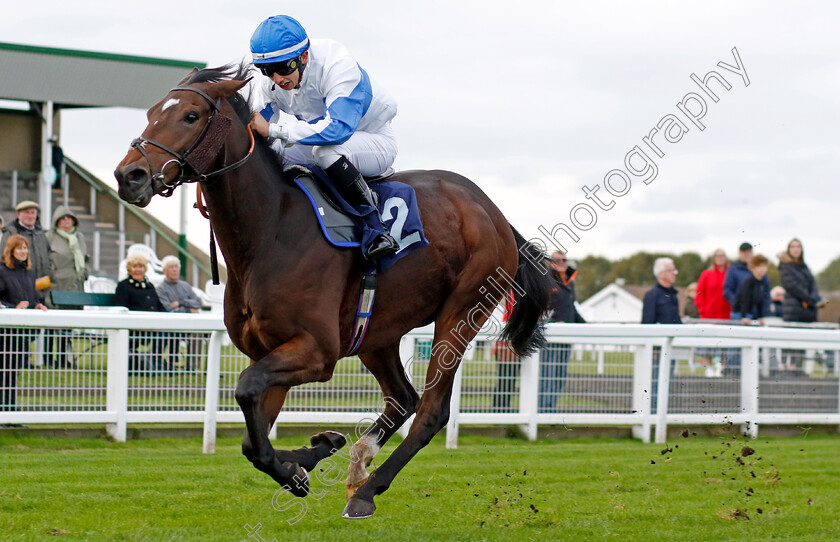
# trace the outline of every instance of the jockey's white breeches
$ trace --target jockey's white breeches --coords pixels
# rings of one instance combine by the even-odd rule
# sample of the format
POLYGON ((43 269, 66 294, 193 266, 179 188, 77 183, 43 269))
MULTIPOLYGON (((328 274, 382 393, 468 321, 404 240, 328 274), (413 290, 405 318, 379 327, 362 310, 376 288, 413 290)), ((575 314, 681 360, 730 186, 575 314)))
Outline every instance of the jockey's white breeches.
POLYGON ((397 142, 390 125, 386 125, 379 132, 375 133, 357 131, 344 143, 337 145, 312 146, 299 144, 284 147, 281 140, 275 140, 272 147, 276 152, 280 153, 287 164, 316 165, 325 169, 334 163, 339 157, 343 156, 355 166, 364 177, 372 177, 380 175, 393 165, 398 149, 397 142))

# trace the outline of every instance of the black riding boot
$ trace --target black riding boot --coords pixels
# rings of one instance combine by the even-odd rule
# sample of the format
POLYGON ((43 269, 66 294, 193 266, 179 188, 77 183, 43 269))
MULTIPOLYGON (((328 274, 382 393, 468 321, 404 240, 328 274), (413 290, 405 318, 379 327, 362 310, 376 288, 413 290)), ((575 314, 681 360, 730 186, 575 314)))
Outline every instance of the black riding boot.
POLYGON ((343 156, 325 170, 330 179, 334 181, 341 193, 349 203, 355 206, 365 204, 374 208, 384 232, 376 237, 364 253, 365 258, 369 260, 375 260, 392 255, 399 251, 399 245, 390 233, 381 216, 374 200, 374 196, 360 172, 343 156))

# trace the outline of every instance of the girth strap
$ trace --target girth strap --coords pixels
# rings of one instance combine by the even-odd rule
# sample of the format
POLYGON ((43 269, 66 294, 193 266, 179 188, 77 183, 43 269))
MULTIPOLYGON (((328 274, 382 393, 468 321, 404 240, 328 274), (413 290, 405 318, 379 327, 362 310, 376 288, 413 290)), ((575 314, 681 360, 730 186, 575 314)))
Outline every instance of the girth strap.
POLYGON ((356 316, 353 328, 353 336, 347 355, 351 355, 359 349, 364 339, 370 321, 375 296, 376 282, 376 276, 375 271, 365 275, 362 280, 362 289, 356 316))

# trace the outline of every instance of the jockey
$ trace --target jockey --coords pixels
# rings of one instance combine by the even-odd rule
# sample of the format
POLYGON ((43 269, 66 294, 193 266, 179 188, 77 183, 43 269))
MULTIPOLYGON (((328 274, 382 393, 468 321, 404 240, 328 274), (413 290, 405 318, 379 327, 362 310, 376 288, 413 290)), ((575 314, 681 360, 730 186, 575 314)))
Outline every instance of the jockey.
POLYGON ((251 120, 254 130, 263 136, 275 140, 272 146, 282 154, 286 162, 307 165, 315 164, 323 169, 347 201, 354 206, 369 205, 375 209, 383 231, 364 252, 366 259, 373 260, 397 253, 399 246, 383 222, 371 192, 363 176, 373 177, 384 173, 393 165, 398 147, 390 123, 397 111, 396 101, 380 87, 372 83, 368 75, 340 43, 330 40, 310 40, 299 22, 289 16, 277 15, 262 22, 251 37, 250 47, 255 65, 266 77, 255 84, 255 111, 251 120))

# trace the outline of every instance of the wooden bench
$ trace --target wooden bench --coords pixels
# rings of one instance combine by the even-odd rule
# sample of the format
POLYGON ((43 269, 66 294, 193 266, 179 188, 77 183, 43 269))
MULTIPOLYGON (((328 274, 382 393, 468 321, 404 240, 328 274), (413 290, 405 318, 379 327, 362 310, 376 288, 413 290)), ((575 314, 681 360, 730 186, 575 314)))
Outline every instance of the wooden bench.
POLYGON ((55 308, 77 308, 85 306, 98 306, 102 307, 115 306, 115 294, 111 293, 97 293, 74 291, 51 291, 50 296, 52 304, 55 308))

